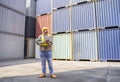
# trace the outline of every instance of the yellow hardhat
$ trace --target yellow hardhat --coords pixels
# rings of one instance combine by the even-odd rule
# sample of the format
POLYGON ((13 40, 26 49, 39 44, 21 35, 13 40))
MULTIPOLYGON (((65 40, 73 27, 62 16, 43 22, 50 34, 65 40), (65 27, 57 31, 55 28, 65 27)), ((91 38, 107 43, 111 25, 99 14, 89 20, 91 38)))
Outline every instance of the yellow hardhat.
POLYGON ((48 30, 48 28, 47 27, 43 27, 42 29, 42 33, 44 30, 48 30))

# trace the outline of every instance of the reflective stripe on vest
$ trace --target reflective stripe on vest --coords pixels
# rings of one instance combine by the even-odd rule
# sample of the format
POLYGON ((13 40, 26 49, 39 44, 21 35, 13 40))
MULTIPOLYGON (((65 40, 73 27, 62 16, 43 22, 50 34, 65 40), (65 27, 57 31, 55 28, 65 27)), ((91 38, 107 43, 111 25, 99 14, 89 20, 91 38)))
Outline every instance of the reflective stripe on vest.
POLYGON ((41 46, 45 46, 45 47, 49 46, 45 41, 44 35, 42 34, 41 40, 42 38, 41 43, 42 41, 41 46))

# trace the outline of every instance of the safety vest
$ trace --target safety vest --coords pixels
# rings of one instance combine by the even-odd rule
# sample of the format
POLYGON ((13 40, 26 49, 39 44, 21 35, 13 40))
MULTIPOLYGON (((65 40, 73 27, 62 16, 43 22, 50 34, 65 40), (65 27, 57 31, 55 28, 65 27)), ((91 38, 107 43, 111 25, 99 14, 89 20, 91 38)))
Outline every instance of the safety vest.
POLYGON ((45 42, 45 39, 43 33, 41 37, 41 42, 43 42, 39 45, 46 47, 50 46, 45 42))

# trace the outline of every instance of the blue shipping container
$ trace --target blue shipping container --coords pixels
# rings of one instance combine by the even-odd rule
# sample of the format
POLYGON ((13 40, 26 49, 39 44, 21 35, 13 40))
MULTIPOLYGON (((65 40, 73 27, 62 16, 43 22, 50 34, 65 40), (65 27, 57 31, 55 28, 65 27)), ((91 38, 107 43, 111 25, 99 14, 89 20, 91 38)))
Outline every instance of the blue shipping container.
POLYGON ((36 12, 36 16, 40 16, 41 14, 50 13, 51 11, 51 0, 37 0, 37 5, 36 12))
POLYGON ((83 59, 88 60, 97 60, 97 42, 96 38, 97 40, 96 36, 96 32, 94 31, 84 31, 82 32, 77 32, 73 33, 73 38, 74 36, 73 40, 73 44, 74 54, 74 60, 79 60, 83 59))
POLYGON ((108 60, 120 60, 120 30, 116 29, 108 29, 106 30, 100 30, 98 34, 98 42, 99 46, 98 44, 99 48, 99 60, 105 61, 108 60))
POLYGON ((53 8, 58 8, 64 6, 69 5, 69 1, 71 0, 53 0, 53 8))
POLYGON ((75 30, 88 29, 92 29, 90 28, 94 29, 96 25, 95 24, 95 16, 94 9, 94 5, 91 1, 90 3, 86 3, 74 6, 73 5, 72 12, 72 29, 75 30))
POLYGON ((59 32, 70 31, 70 21, 69 12, 69 8, 62 8, 64 9, 59 9, 54 11, 53 14, 53 29, 52 27, 53 32, 59 32))
POLYGON ((99 28, 111 26, 116 26, 120 25, 120 0, 100 0, 96 2, 96 12, 97 20, 97 24, 99 28))

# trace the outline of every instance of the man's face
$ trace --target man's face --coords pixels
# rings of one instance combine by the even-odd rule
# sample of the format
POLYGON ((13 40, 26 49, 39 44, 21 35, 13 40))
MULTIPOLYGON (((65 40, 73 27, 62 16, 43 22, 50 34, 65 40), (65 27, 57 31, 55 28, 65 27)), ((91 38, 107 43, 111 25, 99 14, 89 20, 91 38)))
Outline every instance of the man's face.
POLYGON ((43 31, 44 34, 48 34, 48 30, 46 29, 44 30, 43 31))

